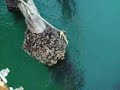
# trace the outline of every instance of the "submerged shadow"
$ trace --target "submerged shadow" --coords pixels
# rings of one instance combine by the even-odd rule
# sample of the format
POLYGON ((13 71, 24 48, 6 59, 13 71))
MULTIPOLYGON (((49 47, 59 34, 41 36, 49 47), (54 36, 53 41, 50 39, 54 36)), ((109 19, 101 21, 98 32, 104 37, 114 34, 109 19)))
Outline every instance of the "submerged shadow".
POLYGON ((81 90, 81 89, 84 85, 84 71, 80 70, 76 70, 78 69, 74 66, 74 64, 70 62, 69 54, 67 52, 66 58, 65 60, 58 62, 59 63, 51 67, 49 67, 49 71, 52 72, 52 79, 54 82, 55 83, 56 83, 62 87, 62 90, 81 90))
POLYGON ((75 4, 74 0, 57 0, 61 6, 62 8, 62 13, 65 19, 66 18, 70 19, 74 16, 75 12, 76 9, 75 8, 76 4, 75 4))
POLYGON ((17 13, 12 13, 12 14, 14 17, 15 21, 22 21, 20 20, 24 21, 24 18, 21 12, 15 12, 17 13))

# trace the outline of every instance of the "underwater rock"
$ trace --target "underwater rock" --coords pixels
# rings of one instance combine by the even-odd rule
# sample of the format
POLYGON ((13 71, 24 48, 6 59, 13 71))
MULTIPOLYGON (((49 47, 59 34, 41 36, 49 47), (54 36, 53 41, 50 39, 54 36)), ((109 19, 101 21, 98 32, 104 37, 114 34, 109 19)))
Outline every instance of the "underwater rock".
POLYGON ((63 37, 60 38, 60 34, 59 31, 54 30, 54 29, 47 25, 47 27, 45 31, 41 33, 35 34, 37 33, 32 33, 31 30, 28 29, 25 34, 25 38, 23 46, 24 50, 30 55, 43 63, 48 65, 49 66, 56 64, 59 60, 63 60, 64 58, 65 53, 67 45, 67 44, 63 37))
POLYGON ((20 11, 17 5, 17 1, 15 0, 5 0, 5 1, 7 5, 8 10, 11 12, 20 12, 20 11))

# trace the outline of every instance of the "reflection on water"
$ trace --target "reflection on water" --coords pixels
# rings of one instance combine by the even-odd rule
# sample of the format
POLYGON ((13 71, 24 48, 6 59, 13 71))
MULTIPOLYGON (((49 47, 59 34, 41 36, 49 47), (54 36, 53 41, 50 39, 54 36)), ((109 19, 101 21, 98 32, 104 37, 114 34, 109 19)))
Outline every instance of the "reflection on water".
POLYGON ((62 11, 64 18, 69 18, 69 19, 73 17, 75 13, 75 9, 76 11, 75 6, 76 6, 74 0, 58 0, 58 1, 62 7, 62 11))
POLYGON ((70 62, 70 59, 68 54, 67 52, 66 59, 62 61, 61 61, 57 64, 56 65, 49 68, 49 69, 52 73, 52 78, 55 83, 59 84, 63 87, 62 90, 79 90, 83 87, 84 83, 84 73, 81 69, 81 71, 76 69, 76 68, 73 63, 70 62))

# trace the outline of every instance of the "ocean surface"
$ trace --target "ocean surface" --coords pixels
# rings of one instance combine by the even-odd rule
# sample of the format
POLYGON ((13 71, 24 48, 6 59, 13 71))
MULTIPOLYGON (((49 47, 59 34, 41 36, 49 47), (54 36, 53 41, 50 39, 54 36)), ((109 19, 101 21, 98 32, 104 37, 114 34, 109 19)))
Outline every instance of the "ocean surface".
POLYGON ((24 40, 24 33, 26 29, 26 25, 24 21, 24 17, 20 14, 9 13, 5 4, 5 0, 0 0, 0 69, 9 68, 11 72, 10 72, 8 78, 7 76, 8 82, 8 86, 18 87, 22 85, 26 90, 120 90, 120 0, 34 0, 37 7, 40 13, 45 19, 56 27, 61 30, 65 30, 68 37, 69 43, 66 54, 66 59, 63 61, 52 67, 49 67, 40 63, 35 59, 31 57, 22 49, 22 45, 24 40))

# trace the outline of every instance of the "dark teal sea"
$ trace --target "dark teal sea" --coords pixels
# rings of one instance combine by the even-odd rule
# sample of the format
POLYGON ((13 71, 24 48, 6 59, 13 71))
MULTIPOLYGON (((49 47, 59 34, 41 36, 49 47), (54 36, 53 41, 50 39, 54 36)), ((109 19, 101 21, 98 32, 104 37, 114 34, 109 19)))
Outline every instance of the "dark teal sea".
POLYGON ((52 67, 48 67, 40 63, 36 60, 31 57, 27 54, 26 54, 22 48, 24 37, 24 33, 26 29, 26 25, 25 24, 24 19, 21 14, 15 14, 8 12, 6 5, 4 0, 0 0, 0 69, 9 68, 11 71, 8 77, 7 76, 9 86, 18 87, 22 85, 26 90, 120 90, 120 0, 34 0, 37 7, 40 13, 45 19, 58 28, 62 30, 65 30, 68 37, 69 43, 67 50, 66 56, 65 60, 52 67))

